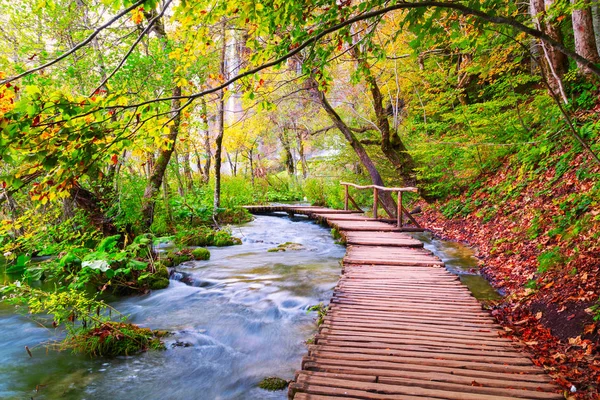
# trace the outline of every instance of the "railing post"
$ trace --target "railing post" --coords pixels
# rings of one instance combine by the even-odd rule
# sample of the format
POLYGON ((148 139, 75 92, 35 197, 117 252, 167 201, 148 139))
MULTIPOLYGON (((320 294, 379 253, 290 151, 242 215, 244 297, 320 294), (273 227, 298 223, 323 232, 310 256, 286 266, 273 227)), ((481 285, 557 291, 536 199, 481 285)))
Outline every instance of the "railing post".
POLYGON ((344 210, 346 210, 347 211, 349 207, 348 200, 349 202, 349 190, 348 185, 344 185, 345 189, 345 195, 344 206, 344 210))
POLYGON ((403 222, 402 193, 401 191, 398 191, 397 200, 397 227, 400 228, 403 226, 403 222))
POLYGON ((378 217, 377 214, 379 198, 378 193, 378 189, 376 188, 374 188, 373 197, 373 218, 377 219, 376 218, 378 217))

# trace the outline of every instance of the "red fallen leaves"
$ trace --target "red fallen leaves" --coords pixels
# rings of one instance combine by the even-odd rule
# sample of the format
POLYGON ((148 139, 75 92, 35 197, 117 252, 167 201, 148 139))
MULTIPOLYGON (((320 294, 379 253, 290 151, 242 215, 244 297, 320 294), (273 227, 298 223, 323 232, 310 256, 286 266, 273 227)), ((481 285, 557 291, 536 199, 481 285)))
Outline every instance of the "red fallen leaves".
MULTIPOLYGON (((492 313, 505 328, 504 336, 510 337, 524 345, 536 365, 543 367, 566 392, 569 399, 600 399, 600 334, 589 309, 598 299, 600 283, 600 245, 593 235, 600 232, 600 222, 590 219, 589 226, 567 242, 558 235, 551 237, 545 233, 555 218, 566 213, 558 206, 573 193, 584 193, 592 189, 594 182, 578 181, 574 169, 567 171, 549 191, 545 186, 555 175, 551 169, 536 182, 530 182, 523 193, 500 204, 493 204, 485 188, 495 185, 516 173, 508 167, 487 178, 482 190, 470 197, 485 206, 495 206, 499 211, 488 223, 475 215, 478 210, 463 218, 447 219, 431 206, 422 205, 424 211, 419 220, 437 236, 466 243, 476 247, 483 266, 482 271, 496 288, 501 288, 506 295, 502 303, 496 306, 492 313), (538 272, 538 257, 541 252, 559 246, 565 261, 543 273, 538 272), (543 229, 536 238, 527 233, 534 221, 543 229), (538 289, 529 289, 524 285, 533 281, 538 289), (573 385, 577 391, 571 393, 573 385)), ((580 166, 586 161, 579 155, 573 163, 580 166)), ((595 217, 595 209, 587 211, 595 217)))

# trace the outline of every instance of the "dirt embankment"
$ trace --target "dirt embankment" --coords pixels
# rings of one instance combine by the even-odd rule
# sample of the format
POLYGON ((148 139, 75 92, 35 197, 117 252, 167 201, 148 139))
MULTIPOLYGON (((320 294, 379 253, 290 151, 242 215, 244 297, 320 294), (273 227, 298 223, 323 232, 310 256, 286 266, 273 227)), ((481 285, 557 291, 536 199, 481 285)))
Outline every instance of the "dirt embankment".
POLYGON ((600 399, 600 321, 593 320, 600 312, 595 308, 600 292, 600 199, 588 202, 586 193, 594 199, 598 183, 578 179, 576 168, 562 175, 560 180, 556 180, 554 171, 548 171, 546 177, 536 182, 528 182, 520 193, 507 196, 494 196, 484 188, 497 187, 514 172, 507 168, 489 177, 482 188, 452 200, 460 211, 448 218, 442 214, 454 214, 448 204, 424 205, 420 220, 424 226, 439 237, 466 243, 476 248, 485 275, 506 297, 492 308, 492 313, 505 328, 506 334, 523 343, 535 363, 545 368, 567 392, 569 399, 600 399))

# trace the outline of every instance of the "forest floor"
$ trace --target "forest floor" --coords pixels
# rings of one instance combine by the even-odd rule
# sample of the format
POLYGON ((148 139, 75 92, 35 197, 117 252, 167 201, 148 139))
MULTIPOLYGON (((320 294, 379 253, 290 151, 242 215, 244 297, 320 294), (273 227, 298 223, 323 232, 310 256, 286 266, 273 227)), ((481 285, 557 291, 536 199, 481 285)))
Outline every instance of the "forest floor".
MULTIPOLYGON (((600 314, 596 308, 600 283, 600 244, 597 236, 600 231, 599 210, 595 202, 567 221, 566 217, 586 193, 596 194, 593 179, 580 179, 575 168, 560 175, 558 180, 554 168, 548 169, 545 178, 536 182, 528 182, 518 194, 503 197, 502 202, 490 195, 488 188, 498 187, 519 172, 506 165, 502 170, 483 178, 483 187, 454 200, 456 204, 472 204, 467 210, 448 216, 447 204, 424 205, 420 220, 424 226, 440 238, 462 242, 475 247, 484 274, 500 293, 504 294, 503 300, 491 306, 492 313, 503 326, 507 335, 522 343, 531 355, 534 363, 544 368, 566 392, 568 399, 600 399, 600 322, 593 319, 600 314), (579 228, 573 233, 571 224, 579 228), (584 217, 585 224, 577 223, 584 217), (497 211, 490 213, 491 207, 497 211)), ((572 165, 582 165, 585 161, 580 154, 572 165)))

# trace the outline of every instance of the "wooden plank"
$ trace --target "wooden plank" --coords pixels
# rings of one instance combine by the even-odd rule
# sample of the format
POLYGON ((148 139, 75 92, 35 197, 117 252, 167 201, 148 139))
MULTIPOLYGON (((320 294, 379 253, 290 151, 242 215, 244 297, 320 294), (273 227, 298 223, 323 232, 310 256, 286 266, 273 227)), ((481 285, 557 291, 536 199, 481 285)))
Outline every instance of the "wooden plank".
POLYGON ((396 356, 410 358, 422 358, 431 357, 437 360, 465 361, 472 362, 482 362, 490 364, 498 364, 518 366, 530 366, 532 361, 527 358, 513 354, 512 357, 502 357, 490 355, 480 354, 475 355, 471 354, 452 352, 435 352, 423 350, 418 352, 408 350, 367 346, 343 346, 335 344, 318 344, 308 346, 309 350, 309 355, 315 352, 325 351, 339 353, 337 354, 346 353, 369 355, 396 356))
POLYGON ((303 367, 312 369, 347 368, 359 368, 383 370, 389 371, 385 375, 392 376, 389 374, 407 372, 432 373, 442 373, 474 379, 490 379, 505 380, 510 382, 505 386, 510 386, 510 383, 529 382, 542 384, 551 382, 551 380, 547 375, 542 373, 534 374, 508 373, 500 373, 474 370, 449 368, 437 366, 432 366, 412 364, 400 365, 396 362, 374 361, 365 361, 325 359, 319 359, 307 356, 303 358, 303 367))
POLYGON ((345 387, 366 390, 374 390, 373 387, 377 385, 379 393, 384 392, 391 394, 397 393, 395 389, 388 386, 390 383, 394 385, 401 385, 405 391, 407 387, 413 387, 416 395, 439 395, 439 393, 429 392, 426 389, 446 391, 455 394, 451 394, 446 398, 465 399, 474 399, 507 398, 504 396, 510 396, 519 398, 538 399, 557 399, 557 393, 546 393, 522 389, 489 387, 442 382, 430 381, 421 381, 408 378, 388 378, 376 377, 373 381, 365 379, 353 380, 357 375, 327 372, 311 371, 301 373, 298 377, 298 383, 308 380, 313 381, 318 378, 322 385, 327 381, 332 380, 343 380, 349 382, 359 382, 356 385, 349 383, 345 387))
POLYGON ((384 369, 359 365, 357 366, 332 365, 308 362, 306 365, 307 371, 316 371, 344 373, 350 375, 365 375, 370 376, 374 375, 382 379, 404 378, 413 379, 419 379, 425 382, 431 381, 463 384, 468 385, 478 384, 488 387, 511 388, 524 390, 547 391, 553 392, 557 388, 552 384, 544 382, 533 382, 514 379, 519 375, 509 374, 490 374, 474 377, 455 374, 452 369, 451 372, 431 371, 424 372, 393 369, 384 369))
MULTIPOLYGON (((301 374, 298 378, 297 384, 314 385, 329 387, 342 388, 350 390, 356 390, 375 394, 424 396, 436 398, 460 400, 507 400, 514 399, 507 390, 503 395, 490 395, 479 393, 456 392, 445 390, 431 389, 401 384, 392 385, 388 384, 354 381, 347 379, 338 379, 330 377, 312 376, 301 374)), ((550 394, 551 397, 544 397, 542 398, 552 399, 561 398, 554 394, 550 394)), ((309 386, 307 392, 312 392, 309 386)), ((371 397, 363 397, 370 400, 371 397)), ((373 397, 380 399, 381 397, 373 397)))
POLYGON ((303 358, 302 369, 288 389, 291 396, 298 400, 367 399, 437 399, 484 400, 491 399, 550 399, 561 398, 547 375, 532 363, 515 343, 503 336, 499 326, 460 282, 457 277, 443 268, 443 262, 425 249, 420 241, 397 231, 397 227, 350 211, 331 210, 322 207, 270 206, 248 209, 252 212, 290 212, 320 219, 338 228, 349 246, 343 262, 343 274, 334 291, 328 312, 307 357, 303 358))

